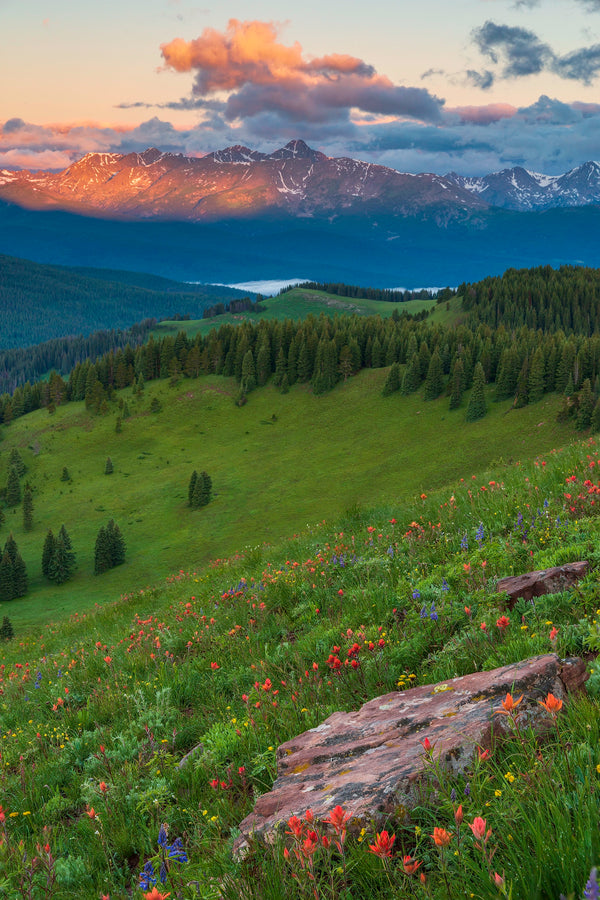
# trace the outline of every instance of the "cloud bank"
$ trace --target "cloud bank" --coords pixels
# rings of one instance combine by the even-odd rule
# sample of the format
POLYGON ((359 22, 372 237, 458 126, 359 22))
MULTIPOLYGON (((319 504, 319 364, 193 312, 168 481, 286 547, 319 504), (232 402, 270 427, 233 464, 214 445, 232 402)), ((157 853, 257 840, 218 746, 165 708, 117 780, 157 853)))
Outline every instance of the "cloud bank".
MULTIPOLYGON (((596 157, 600 146, 600 102, 564 102, 544 95, 526 107, 497 102, 449 107, 426 89, 394 84, 362 59, 339 52, 310 58, 298 42, 290 45, 281 42, 278 27, 269 22, 231 20, 223 32, 207 28, 191 42, 178 38, 161 46, 164 68, 193 77, 189 95, 160 105, 139 101, 119 106, 133 109, 160 108, 166 112, 131 127, 104 127, 92 122, 38 125, 15 118, 0 124, 0 168, 61 169, 90 151, 127 153, 153 147, 195 157, 236 143, 269 152, 298 137, 331 156, 352 156, 410 172, 457 172, 467 175, 480 175, 517 165, 555 175, 596 157), (168 110, 192 110, 198 114, 197 126, 178 130, 168 119, 168 110)), ((552 70, 563 78, 588 83, 600 70, 600 47, 583 48, 560 57, 530 29, 486 21, 471 37, 487 62, 482 71, 470 70, 462 75, 483 92, 500 78, 522 78, 552 70)), ((431 69, 422 78, 443 74, 431 69)))
POLYGON ((558 55, 532 31, 521 27, 498 24, 488 20, 480 27, 474 30, 472 37, 473 42, 480 52, 497 67, 495 73, 487 69, 483 72, 467 70, 467 79, 473 84, 483 89, 490 88, 496 79, 520 78, 525 76, 550 73, 564 79, 578 81, 585 85, 591 85, 600 72, 600 43, 580 48, 563 55, 558 55))
POLYGON ((395 85, 363 60, 346 54, 335 53, 308 59, 298 41, 289 47, 278 40, 279 28, 273 22, 230 20, 224 33, 207 27, 197 39, 189 41, 177 38, 160 46, 166 67, 178 72, 194 73, 193 97, 203 98, 227 93, 222 113, 226 121, 244 120, 267 113, 284 121, 327 122, 332 116, 341 121, 349 121, 352 108, 374 114, 399 116, 434 122, 440 120, 443 102, 422 88, 395 85))

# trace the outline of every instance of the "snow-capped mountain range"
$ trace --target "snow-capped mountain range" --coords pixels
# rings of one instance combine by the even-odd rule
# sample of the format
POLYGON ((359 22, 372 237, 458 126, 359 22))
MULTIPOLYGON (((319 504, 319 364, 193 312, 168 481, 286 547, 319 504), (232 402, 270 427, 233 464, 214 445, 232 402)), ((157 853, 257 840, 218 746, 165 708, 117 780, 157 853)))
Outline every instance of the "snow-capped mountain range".
POLYGON ((515 167, 481 177, 465 177, 452 173, 446 174, 447 179, 484 199, 489 205, 520 211, 540 210, 555 207, 570 207, 600 204, 600 162, 590 161, 561 175, 551 176, 530 171, 520 167, 515 167))
POLYGON ((468 219, 493 207, 521 211, 600 204, 600 162, 588 162, 560 176, 546 176, 517 167, 474 179, 451 173, 445 176, 427 173, 416 175, 346 157, 332 158, 307 146, 302 140, 294 140, 269 155, 238 145, 215 151, 199 159, 150 149, 138 154, 90 153, 60 173, 0 170, 0 199, 31 210, 57 209, 109 218, 205 221, 286 213, 301 217, 333 219, 341 215, 398 216, 434 220, 438 225, 468 219))

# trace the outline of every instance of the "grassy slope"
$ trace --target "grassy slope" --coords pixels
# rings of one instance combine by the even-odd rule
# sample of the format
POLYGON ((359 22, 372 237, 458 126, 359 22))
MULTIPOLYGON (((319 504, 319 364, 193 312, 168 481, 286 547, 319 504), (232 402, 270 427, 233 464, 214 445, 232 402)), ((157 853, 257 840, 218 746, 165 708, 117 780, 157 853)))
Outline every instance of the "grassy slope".
POLYGON ((5 427, 0 460, 0 484, 5 481, 9 450, 18 446, 29 468, 26 477, 34 489, 35 531, 23 532, 21 509, 7 510, 3 534, 12 530, 28 566, 31 590, 26 598, 11 602, 10 615, 18 625, 59 618, 108 599, 131 587, 157 581, 184 565, 194 567, 210 558, 223 557, 246 545, 270 541, 318 520, 334 518, 357 504, 367 506, 393 496, 400 500, 441 485, 463 474, 478 473, 499 459, 527 458, 563 444, 572 432, 555 421, 559 398, 550 396, 534 406, 508 412, 509 403, 492 404, 486 418, 465 428, 464 407, 449 413, 446 399, 425 403, 418 396, 381 398, 381 391, 388 369, 365 371, 325 396, 314 397, 307 386, 296 386, 285 396, 270 386, 254 392, 244 408, 235 408, 236 382, 216 376, 184 381, 172 388, 166 381, 148 384, 140 401, 125 391, 132 415, 115 434, 116 405, 106 418, 87 415, 83 403, 66 405, 51 416, 41 409, 5 427), (73 579, 62 588, 47 584, 40 575, 41 547, 48 527, 56 532, 63 522, 71 536, 80 565, 73 579), (127 564, 100 577, 91 576, 96 531, 112 516, 121 527, 128 547, 127 564), (216 497, 207 508, 191 512, 186 505, 189 479, 193 468, 211 473, 216 497), (159 397, 163 411, 153 415, 148 410, 152 396, 159 397), (113 459, 114 474, 103 475, 107 455, 113 459), (73 482, 60 481, 63 465, 68 467, 73 482))
MULTIPOLYGON (((135 886, 141 866, 156 855, 159 823, 168 824, 170 841, 180 837, 190 862, 174 865, 162 895, 199 900, 300 900, 310 895, 291 876, 295 860, 284 861, 280 847, 236 863, 230 856, 237 825, 275 778, 275 747, 339 709, 351 709, 384 692, 434 682, 554 650, 562 657, 582 651, 586 637, 598 648, 598 630, 593 622, 600 597, 594 569, 579 588, 506 611, 494 589, 496 577, 586 557, 597 571, 600 521, 583 479, 598 480, 596 446, 588 442, 528 465, 494 469, 473 482, 465 460, 460 480, 411 503, 398 502, 391 485, 382 508, 336 521, 334 529, 306 529, 294 539, 155 590, 139 591, 78 621, 72 620, 1 647, 0 729, 2 740, 2 804, 6 815, 0 893, 16 898, 36 844, 48 841, 57 882, 55 900, 95 900, 104 893, 117 900, 142 894, 135 886), (334 674, 326 663, 331 649, 343 659, 356 639, 360 666, 334 674), (419 607, 436 602, 438 621, 420 617, 419 607), (201 741, 193 761, 180 769, 180 759, 201 741), (503 611, 509 614, 506 629, 493 625, 503 611)), ((396 834, 397 858, 385 866, 366 851, 381 823, 355 822, 347 842, 347 888, 336 848, 318 855, 319 896, 368 900, 491 898, 500 896, 489 875, 501 872, 512 900, 543 900, 563 894, 578 897, 600 853, 598 774, 600 767, 598 700, 570 697, 559 720, 559 740, 552 729, 543 741, 509 739, 486 763, 475 763, 464 777, 443 776, 440 792, 423 791, 419 805, 406 820, 401 813, 382 823, 396 834), (484 816, 494 863, 489 874, 468 825, 484 816), (426 873, 426 885, 403 874, 402 855, 410 853, 426 873), (451 833, 451 848, 442 856, 430 837, 435 826, 451 833), (465 818, 458 844, 455 814, 459 802, 465 818)), ((46 855, 37 850, 43 862, 30 873, 39 897, 44 897, 46 855)))
MULTIPOLYGON (((312 314, 316 316, 325 313, 332 316, 336 314, 380 315, 388 318, 395 310, 412 314, 435 307, 435 301, 427 300, 412 300, 401 304, 392 302, 363 299, 346 298, 320 291, 294 288, 282 295, 264 300, 260 304, 266 307, 266 311, 262 313, 225 314, 216 318, 196 321, 178 322, 163 321, 155 331, 155 335, 162 336, 182 330, 190 337, 199 332, 205 335, 213 328, 225 324, 238 324, 244 320, 256 322, 262 318, 283 320, 287 318, 296 320, 303 319, 312 314)), ((437 314, 433 320, 439 320, 437 314)))

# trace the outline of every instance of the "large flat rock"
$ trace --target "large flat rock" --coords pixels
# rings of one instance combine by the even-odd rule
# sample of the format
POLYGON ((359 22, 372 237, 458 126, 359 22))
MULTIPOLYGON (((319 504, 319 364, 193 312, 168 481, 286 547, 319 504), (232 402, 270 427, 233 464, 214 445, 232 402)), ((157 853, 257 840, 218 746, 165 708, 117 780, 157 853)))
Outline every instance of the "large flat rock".
POLYGON ((564 565, 531 572, 518 576, 511 576, 498 580, 496 588, 497 592, 508 594, 509 601, 508 605, 511 610, 519 598, 529 600, 542 595, 561 592, 575 585, 587 573, 589 566, 588 561, 577 561, 564 565))
POLYGON ((367 702, 357 712, 335 712, 318 726, 281 745, 277 752, 278 775, 272 790, 258 799, 253 812, 240 824, 241 834, 234 849, 238 853, 243 852, 250 836, 267 839, 293 815, 302 815, 308 807, 322 821, 337 804, 352 814, 355 824, 381 822, 401 806, 408 810, 418 802, 420 782, 428 772, 423 744, 425 737, 433 745, 432 756, 445 768, 456 774, 468 771, 479 748, 490 749, 495 739, 506 733, 507 718, 495 713, 509 692, 516 698, 524 694, 519 709, 523 722, 539 730, 547 726, 550 717, 538 704, 549 693, 564 701, 567 689, 581 688, 587 677, 584 661, 577 659, 562 661, 553 653, 486 672, 478 672, 434 685, 419 686, 403 692, 393 692, 367 702))

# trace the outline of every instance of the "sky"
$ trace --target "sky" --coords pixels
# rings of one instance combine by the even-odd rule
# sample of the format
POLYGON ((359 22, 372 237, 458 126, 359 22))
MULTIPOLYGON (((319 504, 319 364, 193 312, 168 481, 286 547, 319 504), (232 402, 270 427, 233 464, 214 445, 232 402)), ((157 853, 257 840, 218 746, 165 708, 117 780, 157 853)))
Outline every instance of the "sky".
POLYGON ((480 175, 517 165, 546 174, 558 174, 600 156, 600 0, 305 0, 301 3, 279 0, 117 0, 0 0, 0 32, 4 37, 0 68, 0 169, 61 170, 90 151, 129 153, 151 147, 195 157, 236 143, 269 152, 296 138, 331 156, 350 156, 408 171, 480 175))

